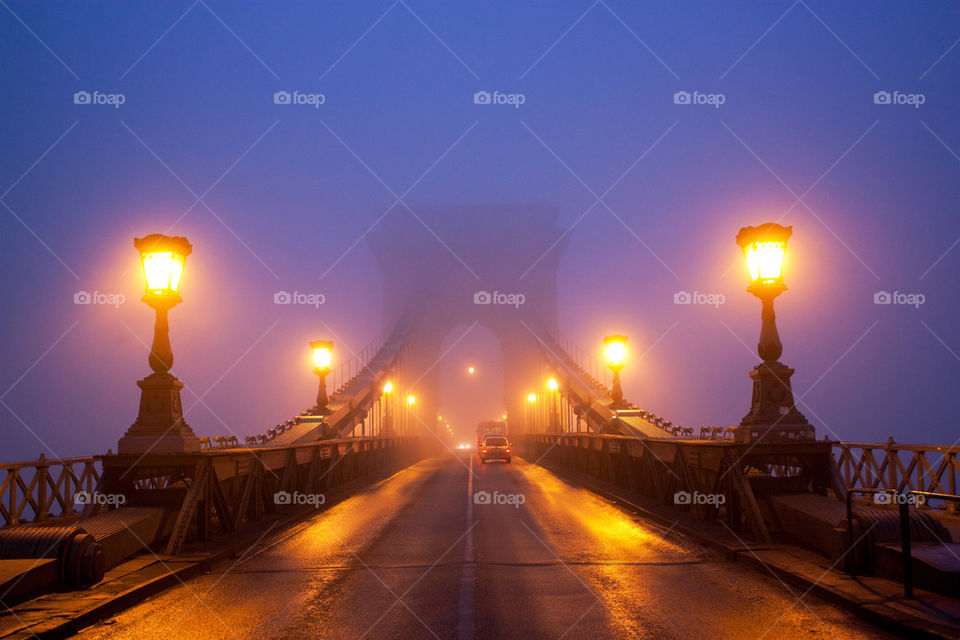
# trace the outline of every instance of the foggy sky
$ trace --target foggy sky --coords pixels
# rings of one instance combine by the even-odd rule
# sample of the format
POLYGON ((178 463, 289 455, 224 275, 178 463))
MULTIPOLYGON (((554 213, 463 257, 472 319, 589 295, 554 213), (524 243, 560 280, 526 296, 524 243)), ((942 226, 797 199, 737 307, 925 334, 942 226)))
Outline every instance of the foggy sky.
MULTIPOLYGON (((187 236, 193 245, 182 287, 184 302, 170 313, 175 374, 189 386, 182 395, 188 423, 201 435, 257 433, 311 405, 316 385, 306 346, 309 340, 331 337, 342 360, 372 339, 382 327, 382 273, 364 233, 388 219, 404 222, 395 243, 449 245, 449 272, 476 270, 438 213, 490 206, 486 226, 500 227, 505 242, 517 232, 517 221, 493 205, 553 208, 558 217, 544 237, 565 238, 555 249, 560 330, 597 353, 605 333, 629 334, 631 359, 623 377, 627 398, 684 426, 736 424, 747 410, 760 318, 734 238, 739 227, 777 220, 793 227, 777 320, 800 409, 823 435, 849 440, 954 443, 960 399, 960 328, 958 324, 960 153, 960 7, 950 2, 795 2, 678 3, 586 2, 403 2, 246 4, 206 2, 88 3, 9 2, 0 12, 0 233, 3 293, 0 440, 5 460, 100 453, 113 446, 135 418, 153 325, 152 311, 144 305, 133 238, 156 232, 187 236), (320 307, 273 304, 277 291, 324 294, 320 307), (121 305, 74 305, 77 291, 124 295, 121 305), (721 306, 673 304, 679 291, 723 295, 721 306), (873 304, 880 291, 923 295, 920 306, 873 304), (274 93, 323 94, 323 104, 274 104, 274 93), (123 94, 123 104, 74 104, 75 93, 123 94), (523 94, 523 104, 475 104, 475 93, 523 94), (723 96, 723 104, 676 104, 676 93, 723 96), (874 103, 876 93, 923 97, 922 105, 874 103)), ((502 411, 497 337, 479 325, 437 364, 443 382, 441 404, 466 440, 474 422, 502 411), (483 363, 479 389, 458 396, 455 378, 468 360, 483 363)), ((460 324, 441 338, 449 347, 470 324, 460 324)), ((531 266, 550 245, 528 255, 531 266)))

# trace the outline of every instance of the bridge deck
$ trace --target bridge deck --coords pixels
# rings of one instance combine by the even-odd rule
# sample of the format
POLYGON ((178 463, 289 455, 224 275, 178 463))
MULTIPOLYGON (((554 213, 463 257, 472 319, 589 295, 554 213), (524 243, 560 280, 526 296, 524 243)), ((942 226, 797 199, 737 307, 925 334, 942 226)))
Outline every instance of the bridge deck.
POLYGON ((794 607, 796 597, 775 579, 726 562, 674 532, 640 521, 586 491, 564 483, 546 471, 515 459, 512 465, 493 463, 480 467, 475 460, 445 458, 424 461, 326 511, 295 529, 266 538, 240 560, 164 593, 115 617, 109 625, 95 626, 81 633, 84 638, 301 637, 336 638, 352 637, 459 638, 738 637, 793 638, 799 637, 892 638, 833 606, 808 597, 794 607), (477 504, 472 495, 479 491, 489 492, 491 504, 477 504), (495 503, 516 495, 523 496, 523 506, 495 503))

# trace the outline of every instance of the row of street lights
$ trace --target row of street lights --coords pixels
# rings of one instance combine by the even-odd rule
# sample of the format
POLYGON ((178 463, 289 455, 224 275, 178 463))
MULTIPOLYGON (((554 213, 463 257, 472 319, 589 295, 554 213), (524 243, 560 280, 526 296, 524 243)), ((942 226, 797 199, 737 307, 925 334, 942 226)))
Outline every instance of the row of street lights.
MULTIPOLYGON (((180 290, 187 257, 192 253, 192 246, 186 238, 154 234, 133 240, 135 248, 139 251, 145 286, 143 301, 156 311, 154 338, 148 360, 152 373, 138 383, 142 391, 138 417, 118 443, 118 454, 166 453, 187 453, 200 451, 200 440, 184 420, 180 392, 184 385, 169 372, 174 361, 169 338, 168 311, 182 301, 180 290)), ((330 373, 333 361, 333 342, 329 340, 316 340, 309 343, 319 384, 313 415, 326 416, 331 414, 326 386, 326 376, 330 373)), ((393 390, 393 383, 388 379, 382 387, 383 394, 389 396, 393 390)), ((406 399, 408 406, 414 406, 417 398, 410 393, 406 399)))
MULTIPOLYGON (((199 451, 200 440, 184 420, 180 395, 183 383, 169 373, 174 359, 169 339, 168 311, 181 302, 180 291, 187 257, 192 253, 192 247, 186 238, 154 234, 133 240, 135 248, 139 251, 145 286, 143 301, 156 311, 154 339, 148 360, 152 373, 137 383, 142 390, 138 418, 118 443, 118 453, 178 453, 199 451)), ((794 370, 779 362, 782 346, 776 326, 773 300, 787 289, 783 282, 783 268, 787 243, 793 229, 772 222, 755 227, 743 227, 735 239, 743 251, 750 277, 749 292, 761 299, 762 319, 758 353, 763 361, 748 373, 753 382, 753 398, 750 411, 742 419, 743 439, 748 441, 761 437, 766 429, 773 425, 795 430, 795 436, 804 438, 813 431, 806 419, 795 407, 790 381, 794 370)), ((613 373, 610 408, 617 409, 625 408, 619 374, 625 363, 627 335, 611 335, 604 338, 606 363, 613 373)), ((326 377, 331 371, 333 343, 328 340, 317 340, 310 343, 319 386, 314 414, 323 416, 331 414, 326 387, 326 377)), ((548 388, 555 398, 560 385, 552 377, 548 382, 548 388)), ((383 386, 383 394, 390 395, 394 388, 389 379, 383 386)), ((405 400, 410 407, 415 405, 416 397, 410 393, 405 400)), ((535 393, 529 393, 529 403, 538 401, 535 393)), ((469 366, 467 370, 472 375, 476 368, 469 366)))
MULTIPOLYGON (((785 227, 775 223, 767 223, 754 227, 743 227, 736 237, 737 244, 742 248, 750 279, 747 291, 758 297, 762 303, 760 338, 758 344, 758 353, 763 361, 748 373, 753 382, 751 409, 742 419, 736 434, 737 441, 752 442, 764 437, 775 426, 781 439, 794 440, 813 439, 813 429, 795 406, 790 380, 794 370, 779 362, 782 346, 776 326, 773 300, 787 289, 783 282, 783 271, 787 242, 792 233, 792 227, 785 227)), ((621 335, 604 336, 604 351, 606 363, 613 373, 610 410, 627 409, 621 386, 620 373, 625 364, 627 336, 621 335)), ((546 382, 552 398, 550 424, 551 430, 558 430, 556 395, 559 385, 553 377, 546 382)), ((527 395, 528 404, 535 405, 538 400, 537 394, 532 392, 527 395)))

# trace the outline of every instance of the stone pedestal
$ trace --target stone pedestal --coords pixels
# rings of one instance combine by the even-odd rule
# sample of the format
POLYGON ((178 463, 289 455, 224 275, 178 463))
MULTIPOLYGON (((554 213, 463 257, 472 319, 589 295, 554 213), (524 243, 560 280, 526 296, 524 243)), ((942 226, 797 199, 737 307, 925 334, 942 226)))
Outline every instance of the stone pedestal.
POLYGON ((180 391, 184 385, 175 377, 166 372, 153 374, 137 382, 142 391, 138 418, 118 443, 118 454, 163 453, 191 453, 200 451, 200 440, 183 419, 180 391))
POLYGON ((752 442, 758 439, 767 439, 771 441, 792 440, 815 440, 814 430, 803 414, 796 409, 790 380, 795 370, 777 361, 764 361, 748 373, 753 382, 752 404, 749 412, 743 417, 735 435, 737 442, 752 442))

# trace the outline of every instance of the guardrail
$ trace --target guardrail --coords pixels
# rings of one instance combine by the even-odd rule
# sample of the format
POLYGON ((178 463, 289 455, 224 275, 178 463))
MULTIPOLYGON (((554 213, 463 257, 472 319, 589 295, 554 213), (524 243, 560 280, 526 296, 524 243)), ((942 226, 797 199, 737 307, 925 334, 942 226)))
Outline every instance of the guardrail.
MULTIPOLYGON (((854 443, 838 442, 833 444, 835 462, 845 486, 890 490, 900 493, 918 491, 957 496, 957 482, 960 475, 960 446, 910 445, 895 443, 892 438, 885 443, 854 443)), ((956 512, 958 505, 954 502, 951 511, 956 512)))
MULTIPOLYGON (((848 552, 852 552, 854 546, 853 533, 853 515, 852 498, 854 494, 868 495, 887 494, 896 497, 899 514, 899 524, 901 543, 902 574, 904 586, 904 596, 909 599, 913 599, 912 544, 909 517, 909 506, 920 506, 925 503, 931 498, 955 504, 960 503, 960 496, 935 492, 921 491, 909 491, 902 493, 894 489, 858 488, 848 488, 846 499, 846 510, 848 543, 848 552), (912 496, 922 496, 925 500, 919 501, 912 496)), ((848 574, 852 577, 856 577, 856 562, 848 562, 848 574)))
MULTIPOLYGON (((175 522, 167 542, 167 553, 174 556, 188 540, 209 541, 215 529, 224 534, 233 533, 247 523, 288 504, 299 505, 297 495, 316 499, 330 490, 373 473, 410 465, 420 459, 425 449, 422 441, 416 437, 386 437, 327 440, 290 446, 243 448, 216 448, 197 454, 116 455, 104 456, 102 478, 97 491, 105 495, 122 495, 124 506, 160 507, 176 513, 175 522)), ((96 504, 85 516, 93 515, 101 506, 96 504)))
POLYGON ((77 494, 82 491, 93 493, 100 482, 102 465, 99 456, 53 459, 47 459, 42 453, 39 460, 0 464, 3 479, 0 485, 0 527, 16 526, 27 523, 65 521, 79 516, 84 506, 75 502, 77 494))
POLYGON ((960 496, 926 491, 911 491, 905 494, 906 498, 899 501, 901 537, 902 537, 901 553, 903 557, 903 573, 905 598, 913 598, 913 579, 911 549, 911 533, 908 519, 910 503, 919 504, 914 500, 910 500, 909 496, 924 496, 924 504, 930 498, 941 500, 955 505, 960 504, 960 496))

